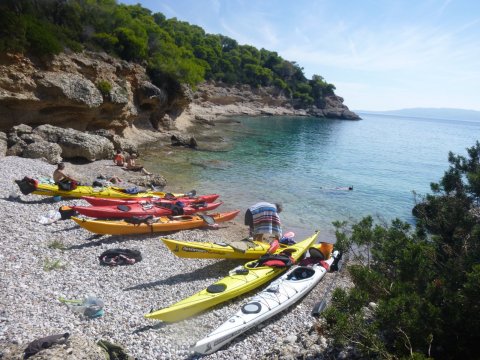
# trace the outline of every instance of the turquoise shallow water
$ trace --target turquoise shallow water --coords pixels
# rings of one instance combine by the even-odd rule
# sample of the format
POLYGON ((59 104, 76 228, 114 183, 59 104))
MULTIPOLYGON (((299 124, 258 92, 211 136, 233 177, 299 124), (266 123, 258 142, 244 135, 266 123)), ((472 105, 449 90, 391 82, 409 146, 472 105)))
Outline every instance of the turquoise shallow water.
POLYGON ((480 133, 480 122, 410 118, 392 116, 361 114, 364 120, 358 121, 328 120, 308 118, 274 117, 257 118, 239 117, 240 124, 226 124, 217 126, 216 130, 232 142, 231 150, 223 152, 195 151, 184 149, 174 151, 170 148, 149 148, 142 156, 142 160, 149 170, 163 174, 167 178, 169 191, 184 191, 195 189, 200 193, 219 193, 225 204, 219 209, 226 210, 239 208, 244 212, 248 206, 258 201, 282 202, 285 208, 281 215, 285 231, 294 230, 298 238, 310 234, 313 230, 320 229, 322 240, 334 240, 332 220, 358 220, 370 214, 388 221, 396 217, 412 223, 413 191, 422 194, 428 193, 430 182, 438 181, 448 167, 448 151, 466 155, 466 148, 473 146, 480 133), (335 188, 353 186, 353 191, 334 190, 335 188))

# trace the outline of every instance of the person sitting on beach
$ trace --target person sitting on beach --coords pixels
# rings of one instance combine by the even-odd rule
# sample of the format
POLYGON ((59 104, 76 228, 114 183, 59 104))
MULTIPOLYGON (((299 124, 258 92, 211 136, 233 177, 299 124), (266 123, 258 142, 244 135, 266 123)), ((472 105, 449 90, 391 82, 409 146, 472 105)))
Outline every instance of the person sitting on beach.
POLYGON ((124 166, 125 164, 125 158, 120 149, 117 149, 113 161, 115 165, 120 166, 124 166))
POLYGON ((273 204, 266 202, 260 202, 248 208, 245 214, 245 225, 248 225, 250 230, 250 235, 254 240, 261 241, 267 240, 268 235, 272 235, 275 239, 279 240, 282 236, 281 222, 278 214, 282 211, 282 206, 278 203, 273 204))
POLYGON ((148 172, 144 167, 140 165, 136 165, 135 159, 136 161, 137 155, 134 153, 132 153, 131 156, 128 157, 125 169, 127 170, 134 171, 141 171, 143 174, 148 175, 152 175, 152 173, 148 172))
POLYGON ((53 174, 53 178, 54 182, 58 185, 59 189, 64 190, 71 190, 75 189, 79 182, 64 172, 65 166, 64 162, 60 162, 55 170, 53 174))

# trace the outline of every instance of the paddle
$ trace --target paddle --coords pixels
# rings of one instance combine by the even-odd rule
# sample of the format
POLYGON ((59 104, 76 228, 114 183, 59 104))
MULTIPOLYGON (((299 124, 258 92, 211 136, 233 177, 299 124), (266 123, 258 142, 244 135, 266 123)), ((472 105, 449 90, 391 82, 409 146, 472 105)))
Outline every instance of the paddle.
POLYGON ((342 253, 338 251, 338 255, 333 257, 335 257, 333 262, 331 266, 330 267, 331 271, 335 271, 337 272, 325 292, 324 297, 321 301, 316 303, 313 307, 311 314, 312 316, 317 317, 319 316, 322 311, 326 308, 327 304, 326 296, 327 296, 331 289, 336 279, 337 274, 339 273, 341 269, 343 264, 342 259, 342 253))
POLYGON ((184 194, 187 197, 195 197, 197 193, 196 190, 195 191, 194 189, 184 194))
POLYGON ((202 214, 198 214, 199 217, 202 218, 203 221, 209 225, 214 225, 215 223, 215 221, 213 217, 208 215, 202 214))

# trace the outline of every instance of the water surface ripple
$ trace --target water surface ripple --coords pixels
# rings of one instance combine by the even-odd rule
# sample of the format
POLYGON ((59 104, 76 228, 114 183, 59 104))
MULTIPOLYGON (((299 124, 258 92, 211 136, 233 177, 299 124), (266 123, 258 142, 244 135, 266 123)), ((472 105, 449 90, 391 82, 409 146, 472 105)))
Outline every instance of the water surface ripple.
POLYGON ((183 191, 195 189, 200 193, 219 193, 225 203, 220 209, 227 210, 237 208, 244 210, 250 205, 258 201, 282 202, 285 210, 281 215, 285 230, 293 230, 298 234, 297 239, 310 234, 313 230, 320 229, 322 240, 334 240, 332 220, 357 220, 366 215, 374 215, 388 221, 397 217, 412 223, 413 190, 421 194, 428 192, 430 182, 438 181, 448 166, 447 158, 449 151, 465 155, 467 147, 473 146, 480 133, 480 122, 410 118, 403 117, 362 114, 363 121, 328 120, 311 118, 274 117, 257 118, 239 117, 240 124, 219 124, 214 130, 233 143, 230 151, 214 152, 185 150, 173 151, 169 148, 149 148, 142 157, 147 168, 162 174, 168 179, 168 191, 183 191), (353 186, 353 191, 334 190, 335 188, 353 186))

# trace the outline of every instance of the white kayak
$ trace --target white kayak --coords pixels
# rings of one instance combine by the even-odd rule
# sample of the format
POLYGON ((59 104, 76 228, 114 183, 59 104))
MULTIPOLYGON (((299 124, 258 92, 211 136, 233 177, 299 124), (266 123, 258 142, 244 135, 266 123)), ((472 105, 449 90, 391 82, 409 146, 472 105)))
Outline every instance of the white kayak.
MULTIPOLYGON (((204 338, 199 341, 190 349, 199 354, 210 354, 216 351, 239 335, 292 305, 303 297, 316 286, 328 270, 320 264, 316 264, 312 266, 294 266, 285 274, 273 282, 261 292, 249 300, 242 308, 219 327, 204 338)), ((333 256, 324 262, 330 266, 334 260, 333 256)), ((339 252, 335 251, 334 256, 339 252)))

